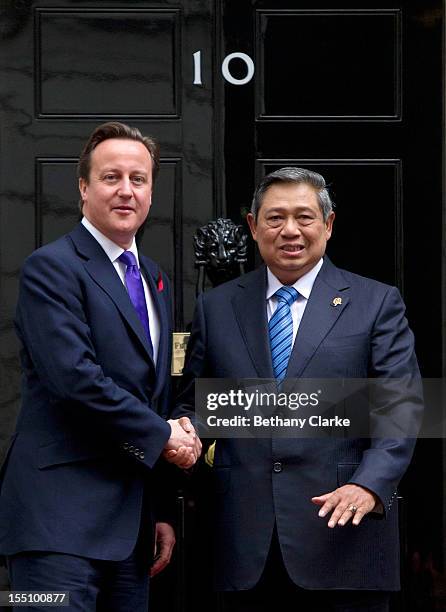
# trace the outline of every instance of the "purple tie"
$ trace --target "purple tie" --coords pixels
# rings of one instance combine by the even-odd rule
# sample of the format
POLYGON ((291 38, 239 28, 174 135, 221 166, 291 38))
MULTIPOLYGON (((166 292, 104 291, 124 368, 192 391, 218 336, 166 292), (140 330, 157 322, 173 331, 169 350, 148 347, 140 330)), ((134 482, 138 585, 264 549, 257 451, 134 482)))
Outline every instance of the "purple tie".
POLYGON ((134 254, 129 251, 124 251, 118 259, 126 265, 125 282, 131 302, 135 308, 139 318, 146 333, 152 356, 153 354, 153 347, 151 339, 147 307, 141 275, 134 254))

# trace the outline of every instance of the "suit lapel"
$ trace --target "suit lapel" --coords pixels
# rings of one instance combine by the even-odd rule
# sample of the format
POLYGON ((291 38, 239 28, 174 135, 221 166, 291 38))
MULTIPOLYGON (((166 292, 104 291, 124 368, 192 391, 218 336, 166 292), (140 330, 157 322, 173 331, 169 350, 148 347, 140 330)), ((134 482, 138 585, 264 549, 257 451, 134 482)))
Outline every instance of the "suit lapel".
POLYGON ((168 354, 169 330, 170 327, 169 322, 170 316, 168 310, 169 306, 166 301, 162 296, 162 292, 158 291, 157 280, 160 273, 159 268, 153 262, 143 255, 140 254, 141 270, 147 283, 157 312, 160 328, 159 344, 156 368, 157 377, 156 378, 156 384, 153 395, 155 397, 160 391, 164 385, 165 379, 167 375, 167 369, 169 365, 167 361, 168 354))
POLYGON ((126 290, 113 265, 103 249, 91 234, 80 223, 69 235, 77 250, 86 260, 84 264, 88 273, 93 279, 109 296, 113 301, 122 315, 129 325, 144 348, 151 363, 153 364, 150 348, 143 328, 135 309, 132 304, 126 290))
POLYGON ((349 303, 349 297, 347 293, 348 285, 339 270, 325 256, 323 265, 315 281, 299 327, 287 370, 287 377, 299 377, 309 362, 319 346, 349 303), (341 298, 340 304, 336 298, 341 298))
POLYGON ((260 378, 274 378, 269 341, 266 302, 266 268, 263 266, 249 275, 246 279, 242 278, 239 282, 239 290, 232 300, 235 316, 245 343, 248 349, 251 359, 260 378))

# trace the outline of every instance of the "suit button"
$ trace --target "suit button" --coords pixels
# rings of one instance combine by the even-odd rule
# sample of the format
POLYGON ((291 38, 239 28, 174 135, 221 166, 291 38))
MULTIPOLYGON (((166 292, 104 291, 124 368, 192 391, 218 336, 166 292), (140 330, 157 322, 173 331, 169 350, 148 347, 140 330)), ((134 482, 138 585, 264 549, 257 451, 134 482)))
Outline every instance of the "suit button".
POLYGON ((143 454, 145 453, 141 452, 139 453, 139 457, 142 461, 143 460, 145 455, 143 454))
POLYGON ((132 445, 131 444, 128 448, 129 452, 130 452, 132 453, 134 449, 134 446, 132 445))
POLYGON ((280 473, 282 470, 283 469, 282 464, 281 462, 274 462, 273 467, 273 471, 276 473, 280 473))
POLYGON ((123 449, 126 450, 129 448, 129 444, 127 442, 123 444, 123 449))

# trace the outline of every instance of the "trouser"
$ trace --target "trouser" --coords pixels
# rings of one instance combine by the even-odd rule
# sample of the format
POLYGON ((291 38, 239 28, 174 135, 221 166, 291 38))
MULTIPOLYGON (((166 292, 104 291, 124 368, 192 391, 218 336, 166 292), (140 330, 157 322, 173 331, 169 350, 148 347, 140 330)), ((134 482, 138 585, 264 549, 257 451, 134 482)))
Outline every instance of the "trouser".
MULTIPOLYGON (((42 552, 24 552, 8 557, 7 561, 12 591, 42 591, 54 593, 69 592, 69 606, 57 608, 62 612, 147 612, 148 606, 149 578, 149 566, 143 562, 136 548, 127 560, 121 561, 109 561, 97 560, 66 554, 42 552)), ((38 611, 51 608, 36 604, 15 608, 19 610, 38 611)))

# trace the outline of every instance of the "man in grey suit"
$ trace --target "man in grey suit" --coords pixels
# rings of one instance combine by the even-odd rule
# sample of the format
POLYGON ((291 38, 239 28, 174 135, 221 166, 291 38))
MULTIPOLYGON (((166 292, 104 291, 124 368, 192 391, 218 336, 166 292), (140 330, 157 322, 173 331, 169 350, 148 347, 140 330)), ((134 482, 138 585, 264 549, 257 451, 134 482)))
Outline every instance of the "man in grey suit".
MULTIPOLYGON (((225 593, 231 610, 269 611, 279 595, 299 610, 383 612, 388 609, 389 592, 399 589, 398 520, 395 500, 397 486, 410 461, 414 445, 413 439, 363 438, 294 439, 275 437, 268 439, 217 439, 214 468, 216 484, 216 586, 225 593)), ((334 214, 323 176, 308 170, 290 167, 279 170, 263 178, 256 190, 248 222, 265 264, 261 268, 199 296, 186 358, 178 414, 193 408, 195 378, 295 379, 400 378, 418 379, 419 374, 414 349, 414 339, 405 317, 405 308, 397 289, 335 267, 325 255, 326 245, 332 234, 334 214)), ((417 425, 423 404, 419 393, 408 400, 402 392, 386 407, 391 414, 404 414, 417 425)))

